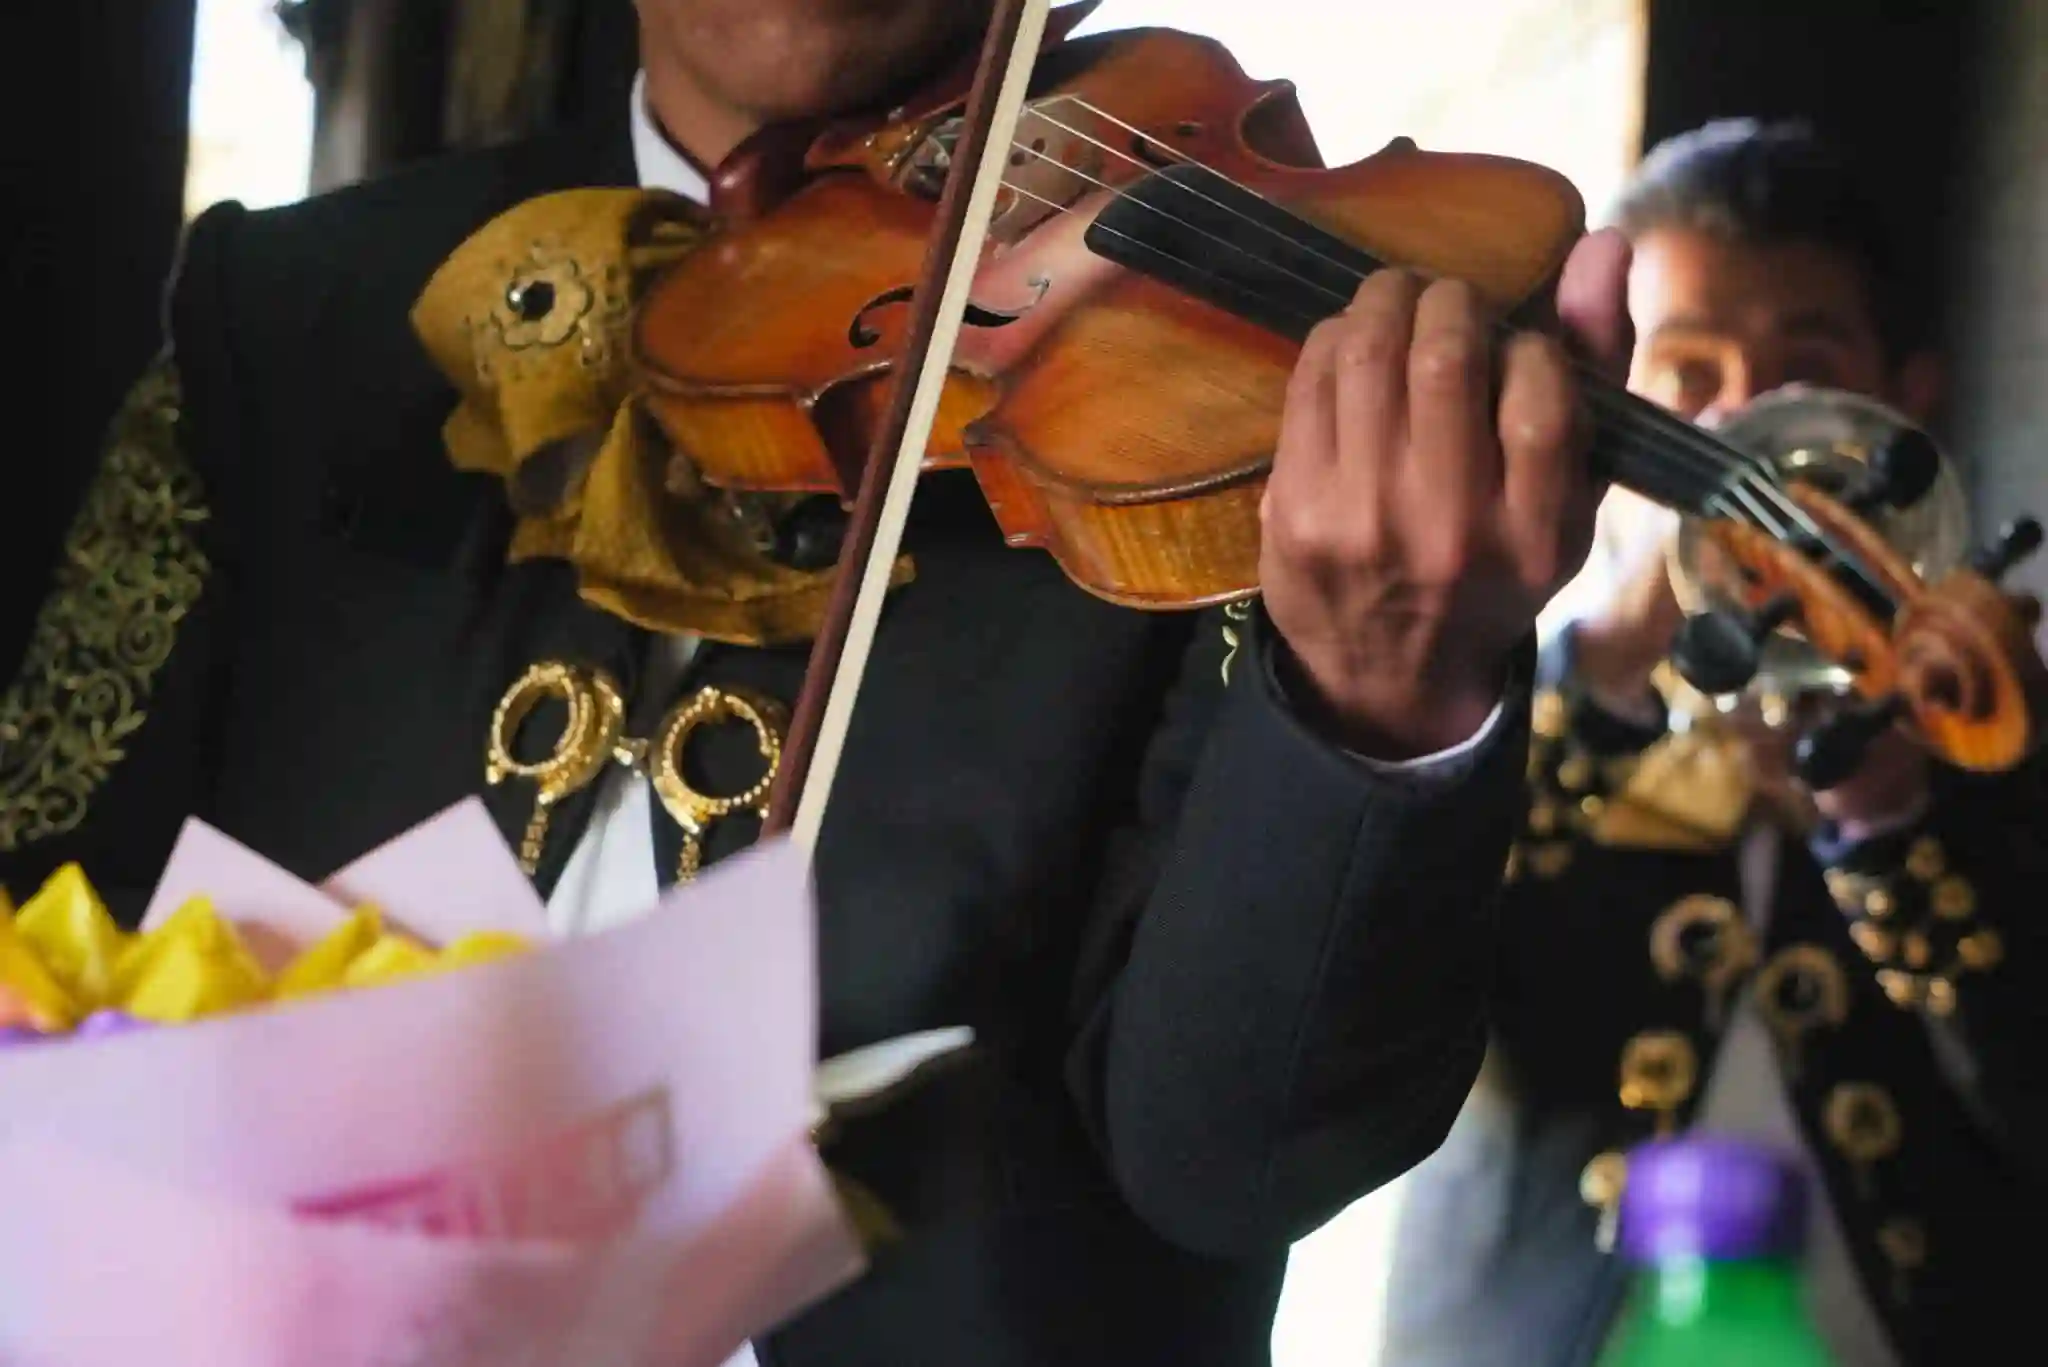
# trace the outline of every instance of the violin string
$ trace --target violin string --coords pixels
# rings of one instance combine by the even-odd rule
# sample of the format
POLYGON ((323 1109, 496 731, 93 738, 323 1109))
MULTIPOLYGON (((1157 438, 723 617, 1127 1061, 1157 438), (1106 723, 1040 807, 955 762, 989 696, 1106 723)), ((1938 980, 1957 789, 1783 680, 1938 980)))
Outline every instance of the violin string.
MULTIPOLYGON (((1047 155, 1041 149, 1013 142, 1013 150, 1042 161, 1116 197, 1124 198, 1157 216, 1196 233, 1227 250, 1253 260, 1322 295, 1340 308, 1349 303, 1349 298, 1295 272, 1259 258, 1243 246, 1175 216, 1155 204, 1133 197, 1125 190, 1047 155)), ((1769 485, 1775 478, 1767 465, 1758 460, 1753 470, 1742 469, 1752 458, 1708 439, 1680 420, 1674 420, 1666 437, 1720 476, 1735 470, 1737 479, 1751 473, 1769 485)), ((1305 251, 1334 270, 1358 282, 1365 278, 1362 272, 1282 233, 1278 228, 1250 217, 1235 207, 1192 187, 1177 184, 1175 188, 1194 196, 1285 244, 1305 251)), ((1033 111, 1033 116, 1147 173, 1157 168, 1103 140, 1059 120, 1039 109, 1033 111)), ((1075 104, 1178 156, 1162 142, 1082 101, 1075 104)), ((1188 164, 1264 202, 1270 203, 1235 181, 1197 161, 1183 158, 1188 164)), ((1604 387, 1606 381, 1574 358, 1574 366, 1583 377, 1604 387)), ((1071 212, 1071 207, 1054 203, 1052 207, 1062 212, 1071 212)), ((1011 190, 1023 189, 1005 180, 1011 190)), ((1789 505, 1786 512, 1797 512, 1796 505, 1789 505)), ((1046 197, 1033 195, 1044 203, 1046 197)))
MULTIPOLYGON (((1072 214, 1078 212, 1073 206, 1005 179, 1003 188, 1035 201, 1057 214, 1072 214)), ((1169 216, 1169 220, 1192 231, 1226 249, 1248 257, 1250 253, 1243 247, 1197 226, 1169 216)), ((1162 252, 1128 233, 1098 223, 1092 226, 1097 230, 1163 256, 1162 252)), ((1315 282, 1271 263, 1261 263, 1309 288, 1332 298, 1336 297, 1315 282)), ((1268 301, 1287 312, 1305 331, 1322 321, 1322 317, 1308 314, 1268 301)), ((1222 273, 1190 260, 1177 260, 1176 264, 1186 267, 1200 276, 1209 279, 1222 279, 1222 273)), ((1121 196, 1122 192, 1082 173, 1076 173, 1089 183, 1121 196)), ((1164 211, 1141 200, 1131 199, 1131 203, 1163 215, 1164 211)))
MULTIPOLYGON (((1717 495, 1706 506, 1726 516, 1754 523, 1779 540, 1789 540, 1795 532, 1775 510, 1771 503, 1759 500, 1745 490, 1736 489, 1734 504, 1717 495)), ((1656 440, 1658 429, 1644 427, 1639 414, 1629 407, 1611 408, 1601 416, 1616 434, 1634 443, 1654 460, 1670 459, 1656 440)), ((1006 181, 1004 187, 1057 213, 1072 213, 1072 208, 1026 187, 1006 181)), ((1137 245, 1144 245, 1127 233, 1097 224, 1099 230, 1137 245)), ((1217 278, 1219 273, 1190 262, 1183 264, 1204 277, 1217 278)), ((1318 318, 1291 311, 1293 317, 1306 328, 1318 322, 1318 318)), ((1224 241, 1224 245, 1240 252, 1244 249, 1224 241)), ((1594 390, 1597 398, 1603 391, 1594 390)))
MULTIPOLYGON (((1245 195, 1291 216, 1290 212, 1229 175, 1175 150, 1159 137, 1083 99, 1071 99, 1074 106, 1218 180, 1245 195)), ((1674 437, 1693 442, 1718 465, 1749 464, 1776 495, 1777 471, 1766 459, 1702 435, 1688 423, 1675 419, 1674 437)), ((1255 227, 1284 244, 1306 252, 1338 272, 1362 281, 1363 275, 1308 243, 1289 237, 1272 225, 1255 219, 1223 201, 1191 187, 1178 186, 1228 214, 1255 227)), ((1154 170, 1150 163, 1082 129, 1072 127, 1035 107, 1032 115, 1141 170, 1154 170)), ((1604 387, 1606 380, 1578 363, 1581 372, 1604 387)), ((1292 271, 1290 277, 1314 285, 1292 271)), ((1801 511, 1787 499, 1788 511, 1801 511)), ((1116 190, 1096 180, 1101 188, 1116 190)), ((1021 149, 1040 155, 1037 149, 1021 149)), ((1151 209, 1144 201, 1132 200, 1151 209)))
MULTIPOLYGON (((1763 492, 1784 504, 1787 512, 1798 516, 1803 512, 1779 493, 1775 471, 1766 461, 1706 437, 1689 424, 1676 419, 1669 436, 1711 462, 1717 471, 1748 465, 1765 487, 1763 492)), ((1084 100, 1074 99, 1069 103, 1254 199, 1292 217, 1290 212, 1222 172, 1175 150, 1160 138, 1084 100)), ((1301 250, 1353 281, 1363 281, 1364 275, 1348 265, 1221 200, 1194 187, 1175 186, 1273 238, 1278 243, 1301 250)), ((1039 107, 1032 110, 1033 116, 1148 174, 1157 169, 1145 160, 1085 130, 1068 125, 1039 107)), ((1036 148, 1018 147, 1019 151, 1035 155, 1120 197, 1130 198, 1128 193, 1046 156, 1036 148)), ((1149 202, 1132 198, 1132 202, 1250 257, 1247 249, 1177 219, 1149 202)), ((1328 296, 1341 306, 1349 301, 1291 271, 1283 271, 1288 277, 1328 296)), ((1583 377, 1603 387, 1607 381, 1575 358, 1574 365, 1583 377)))
MULTIPOLYGON (((1715 481, 1736 503, 1717 497, 1707 502, 1724 515, 1747 516, 1782 541, 1797 534, 1883 593, 1883 586, 1785 494, 1771 466, 1762 458, 1724 444, 1698 428, 1616 388, 1613 395, 1641 408, 1640 413, 1610 406, 1606 420, 1638 443, 1638 454, 1663 458, 1687 457, 1696 470, 1708 470, 1720 477, 1715 481)), ((1200 227, 1022 142, 1013 141, 1012 150, 1044 162, 1115 197, 1125 199, 1232 252, 1253 259, 1341 305, 1349 302, 1325 286, 1257 257, 1245 247, 1200 227)), ((1365 275, 1200 190, 1175 186, 1357 280, 1365 275)), ((1178 153, 1157 138, 1083 101, 1074 101, 1080 107, 1154 144, 1170 155, 1265 203, 1271 203, 1226 175, 1178 153)), ((1032 116, 1150 174, 1157 169, 1142 159, 1047 114, 1042 107, 1032 110, 1032 116)), ((1072 206, 1053 201, 1005 178, 1004 186, 1062 213, 1075 212, 1072 206)), ((1598 395, 1614 386, 1574 357, 1573 366, 1590 383, 1589 392, 1598 395)))
MULTIPOLYGON (((1798 520, 1805 522, 1804 511, 1781 494, 1774 469, 1764 460, 1703 436, 1680 419, 1666 436, 1712 463, 1717 473, 1736 469, 1738 478, 1754 476, 1762 492, 1798 520)), ((1284 213, 1289 212, 1227 175, 1177 151, 1156 136, 1084 100, 1075 99, 1068 102, 1235 189, 1284 213)), ((1365 277, 1348 265, 1221 200, 1192 187, 1175 186, 1268 235, 1280 243, 1305 252, 1340 273, 1359 281, 1365 277)), ((1157 169, 1144 159, 1057 118, 1040 106, 1031 110, 1032 116, 1144 172, 1157 169)), ((1013 145, 1015 150, 1030 154, 1125 198, 1123 192, 1032 147, 1013 145)), ((1155 205, 1133 198, 1134 203, 1194 231, 1203 232, 1194 225, 1176 220, 1155 205)), ((1282 271, 1290 278, 1335 299, 1330 291, 1292 271, 1282 271)), ((1603 386, 1607 382, 1575 359, 1574 364, 1583 377, 1603 386)), ((1252 253, 1209 232, 1201 234, 1249 257, 1252 253)), ((1809 523, 1804 530, 1817 537, 1820 530, 1809 523)))
MULTIPOLYGON (((1637 401, 1632 404, 1606 405, 1601 417, 1616 434, 1632 441, 1640 454, 1690 475, 1706 474, 1717 477, 1710 481, 1717 488, 1724 486, 1729 464, 1714 458, 1712 451, 1696 449, 1683 422, 1637 401)), ((1232 253, 1248 257, 1253 255, 1242 245, 1167 214, 1157 206, 1134 198, 1130 202, 1168 219, 1232 253)), ((1047 161, 1092 186, 1122 197, 1125 191, 1047 157, 1041 151, 1018 144, 1015 150, 1047 161)), ((1057 213, 1076 213, 1073 207, 1006 179, 1004 187, 1057 213)), ((1260 262, 1337 304, 1347 303, 1344 297, 1322 285, 1274 263, 1260 262)), ((1780 516, 1757 517, 1758 523, 1782 539, 1791 531, 1780 516)), ((1735 508, 1722 503, 1720 512, 1741 516, 1758 504, 1747 497, 1735 508)), ((1098 230, 1155 251, 1126 232, 1097 224, 1098 230)), ((1220 273, 1185 260, 1178 263, 1206 278, 1220 278, 1220 273)), ((1305 329, 1322 320, 1286 309, 1305 329)), ((1589 391, 1597 398, 1608 398, 1602 386, 1589 391)), ((1333 266, 1362 279, 1358 273, 1332 262, 1333 266)))

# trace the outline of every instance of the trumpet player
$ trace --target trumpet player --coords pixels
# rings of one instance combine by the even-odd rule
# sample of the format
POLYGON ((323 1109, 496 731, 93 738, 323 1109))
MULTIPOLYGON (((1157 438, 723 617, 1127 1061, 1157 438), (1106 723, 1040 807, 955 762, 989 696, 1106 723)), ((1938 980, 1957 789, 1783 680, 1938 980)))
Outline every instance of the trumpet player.
MULTIPOLYGON (((1531 807, 1508 871, 1487 1063, 1444 1147, 1414 1173, 1401 1219, 1388 1314, 1387 1367, 1578 1367, 1599 1355, 1620 1305, 1628 1269, 1606 1253, 1631 1144, 1692 1126, 1772 1140, 1810 1165, 1814 1200, 1805 1278, 1813 1314, 1844 1367, 1988 1361, 2023 1327, 2030 1285, 2008 1247, 2037 1230, 2048 1209, 2048 790, 2040 761, 1990 780, 1944 769, 1893 731, 1817 789, 1788 762, 1799 722, 1816 720, 1808 698, 1747 704, 1725 718, 1686 688, 1669 661, 1682 613, 1667 558, 1675 525, 1649 503, 1618 489, 1603 507, 1591 590, 1546 645, 1529 771, 1531 807)), ((1623 196, 1616 219, 1631 240, 1632 390, 1708 427, 1796 383, 1872 397, 1920 425, 1938 405, 1942 371, 1875 207, 1846 166, 1804 126, 1714 122, 1654 149, 1623 196)))

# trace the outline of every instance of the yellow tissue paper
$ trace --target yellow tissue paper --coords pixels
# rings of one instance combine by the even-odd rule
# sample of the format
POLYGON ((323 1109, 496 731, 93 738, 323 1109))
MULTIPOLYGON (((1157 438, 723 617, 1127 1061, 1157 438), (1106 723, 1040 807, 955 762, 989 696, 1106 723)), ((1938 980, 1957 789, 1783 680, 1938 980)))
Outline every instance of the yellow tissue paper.
POLYGON ((352 964, 383 936, 382 915, 373 907, 364 907, 357 910, 325 937, 303 951, 283 970, 277 981, 275 995, 281 1001, 341 988, 352 964))
POLYGON ((290 961, 273 981, 235 928, 204 895, 190 898, 158 927, 133 935, 120 929, 78 865, 60 868, 18 913, 0 890, 0 1028, 24 1028, 43 1033, 64 1033, 98 1010, 114 1010, 149 1022, 172 1024, 338 990, 364 988, 501 959, 530 949, 524 937, 498 932, 467 933, 437 952, 408 936, 388 929, 377 907, 360 907, 290 961))
POLYGON ((438 957, 436 967, 443 970, 457 968, 500 959, 526 952, 530 947, 524 938, 510 933, 484 931, 463 935, 443 948, 438 957))
POLYGON ((405 936, 386 933, 351 963, 343 980, 343 986, 351 988, 366 987, 424 975, 433 971, 437 964, 434 952, 405 936))
POLYGON ((69 1030, 84 1013, 44 964, 34 947, 22 938, 11 915, 0 915, 0 1027, 17 1027, 47 1032, 69 1030))
POLYGON ((243 1008, 267 1000, 271 989, 266 976, 232 925, 221 917, 207 898, 195 895, 160 926, 136 939, 116 964, 113 1006, 139 1018, 164 1023, 179 1023, 243 1008))
POLYGON ((106 1004, 111 994, 114 968, 130 939, 118 926, 76 863, 61 866, 15 916, 15 927, 22 941, 34 949, 49 972, 85 1013, 106 1004))

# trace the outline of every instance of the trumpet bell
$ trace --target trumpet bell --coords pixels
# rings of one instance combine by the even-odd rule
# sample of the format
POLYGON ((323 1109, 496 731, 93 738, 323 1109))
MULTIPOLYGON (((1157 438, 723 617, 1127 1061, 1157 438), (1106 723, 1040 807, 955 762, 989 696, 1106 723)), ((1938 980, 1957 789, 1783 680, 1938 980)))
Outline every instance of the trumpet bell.
MULTIPOLYGON (((1840 391, 1793 385, 1762 396, 1715 428, 1715 436, 1767 466, 1780 484, 1803 481, 1838 500, 1848 500, 1877 481, 1873 457, 1919 429, 1902 415, 1877 401, 1840 391)), ((1937 579, 1964 562, 1972 545, 1967 497, 1951 460, 1929 443, 1919 449, 1931 455, 1935 466, 1923 492, 1902 507, 1881 500, 1864 515, 1872 529, 1926 580, 1937 579)), ((1734 568, 1695 518, 1684 518, 1670 547, 1669 570, 1675 596, 1688 615, 1743 610, 1734 568)), ((1812 649, 1791 625, 1779 627, 1763 643, 1758 670, 1745 693, 1782 700, 1813 692, 1849 692, 1850 674, 1812 649)))

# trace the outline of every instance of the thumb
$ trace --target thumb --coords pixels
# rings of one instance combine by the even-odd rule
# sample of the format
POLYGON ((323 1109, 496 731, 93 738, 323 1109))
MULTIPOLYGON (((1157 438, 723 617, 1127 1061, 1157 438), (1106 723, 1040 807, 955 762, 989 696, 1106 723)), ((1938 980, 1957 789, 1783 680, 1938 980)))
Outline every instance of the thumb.
POLYGON ((1607 228, 1583 237, 1572 250, 1561 273, 1557 297, 1557 315, 1566 335, 1610 379, 1617 384, 1625 381, 1635 338, 1627 309, 1627 279, 1632 252, 1628 239, 1617 229, 1607 228))

